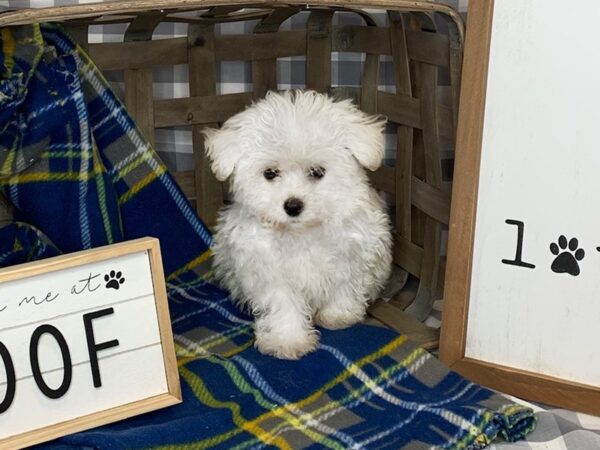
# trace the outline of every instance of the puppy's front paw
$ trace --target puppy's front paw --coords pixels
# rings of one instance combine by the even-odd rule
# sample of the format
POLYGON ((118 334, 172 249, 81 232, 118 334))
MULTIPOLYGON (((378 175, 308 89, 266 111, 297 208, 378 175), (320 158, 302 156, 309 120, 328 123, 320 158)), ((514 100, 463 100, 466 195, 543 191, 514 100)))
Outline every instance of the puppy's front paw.
POLYGON ((311 330, 300 333, 288 333, 262 332, 257 332, 256 337, 255 346, 261 353, 273 356, 282 359, 289 359, 291 360, 298 359, 306 354, 316 350, 319 340, 319 336, 317 330, 311 330))
POLYGON ((362 321, 365 315, 365 307, 359 303, 356 307, 341 309, 334 305, 329 305, 319 310, 315 316, 314 323, 327 329, 334 330, 346 328, 362 321))

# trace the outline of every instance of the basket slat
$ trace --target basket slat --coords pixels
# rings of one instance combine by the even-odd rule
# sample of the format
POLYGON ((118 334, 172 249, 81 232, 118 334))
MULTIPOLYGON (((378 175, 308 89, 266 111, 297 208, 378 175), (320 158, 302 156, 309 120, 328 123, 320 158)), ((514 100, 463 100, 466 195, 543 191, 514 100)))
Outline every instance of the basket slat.
MULTIPOLYGON (((395 173, 396 217, 396 226, 398 233, 406 239, 410 239, 411 233, 411 178, 413 139, 413 131, 411 127, 404 125, 404 121, 396 121, 403 125, 397 127, 397 148, 396 155, 397 161, 395 173)), ((391 11, 388 15, 391 23, 390 34, 390 42, 394 64, 394 75, 396 87, 396 94, 412 98, 412 91, 410 75, 410 69, 406 34, 402 16, 391 11)))
MULTIPOLYGON (((172 38, 150 41, 121 43, 117 42, 89 44, 89 54, 101 70, 117 70, 188 64, 188 38, 172 38)), ((228 35, 215 37, 215 60, 220 61, 249 61, 306 55, 307 49, 307 33, 304 29, 251 35, 228 35)), ((331 51, 338 51, 385 55, 392 55, 389 39, 390 31, 384 27, 363 30, 364 27, 347 26, 333 29, 331 51)), ((445 65, 448 61, 449 55, 448 40, 430 33, 407 31, 406 42, 410 59, 436 65, 445 65)), ((454 73, 460 75, 455 68, 454 73)))
POLYGON ((434 187, 430 184, 423 181, 418 178, 413 176, 411 179, 411 201, 413 205, 435 220, 445 225, 449 225, 450 205, 450 201, 451 197, 449 193, 434 187))
POLYGON ((89 54, 99 68, 105 71, 116 70, 150 68, 161 66, 168 66, 188 63, 188 42, 187 38, 173 38, 153 41, 133 42, 117 42, 94 44, 89 44, 89 54))
POLYGON ((201 124, 206 126, 212 123, 223 122, 233 115, 241 111, 252 102, 253 94, 249 92, 243 93, 219 95, 209 95, 194 97, 159 100, 155 100, 155 127, 160 128, 201 124))
POLYGON ((196 202, 196 185, 195 174, 194 170, 189 170, 187 171, 174 171, 173 174, 176 181, 182 190, 185 196, 191 201, 196 202))
POLYGON ((378 112, 384 115, 391 121, 414 128, 421 128, 421 101, 417 98, 403 94, 394 94, 378 91, 378 112))
POLYGON ((424 253, 423 248, 404 238, 397 233, 393 233, 394 245, 393 253, 395 261, 402 261, 401 267, 416 277, 420 279, 423 257, 424 253))
POLYGON ((378 97, 379 71, 380 66, 379 55, 377 54, 367 54, 365 61, 363 72, 360 105, 362 110, 370 114, 377 114, 378 110, 378 104, 377 106, 378 97))
MULTIPOLYGON (((189 82, 190 97, 213 96, 215 103, 205 103, 205 108, 214 105, 218 107, 220 101, 215 99, 216 93, 216 77, 217 65, 215 55, 215 42, 214 25, 205 25, 195 24, 189 26, 188 34, 189 82)), ((201 133, 203 127, 195 120, 192 130, 193 148, 195 169, 196 203, 196 209, 198 213, 209 227, 215 227, 218 211, 223 202, 224 197, 222 186, 210 169, 210 162, 205 150, 203 137, 201 133)), ((212 122, 204 123, 208 126, 213 127, 218 126, 218 121, 212 114, 212 122)), ((188 122, 192 123, 189 119, 191 113, 187 113, 188 122)), ((200 116, 199 111, 192 117, 200 116)))
MULTIPOLYGON (((124 71, 125 96, 124 101, 127 108, 134 118, 141 131, 153 146, 154 144, 154 114, 153 93, 153 77, 151 68, 145 68, 141 69, 130 69, 124 71)), ((162 15, 139 15, 128 26, 124 36, 124 42, 143 41, 151 41, 154 29, 161 23, 162 15)))
POLYGON ((333 15, 333 10, 315 10, 310 13, 307 23, 306 46, 306 84, 307 88, 324 93, 328 91, 331 85, 331 53, 332 49, 331 26, 333 15))
MULTIPOLYGON (((253 92, 254 98, 259 99, 265 96, 269 90, 277 90, 277 56, 272 56, 269 58, 253 59, 252 64, 253 92)), ((258 35, 269 33, 275 37, 280 26, 283 22, 296 13, 298 9, 288 8, 282 8, 275 10, 258 23, 254 29, 254 33, 258 35)))
MULTIPOLYGON (((422 62, 417 63, 421 81, 415 94, 421 99, 421 107, 423 158, 425 176, 424 181, 435 189, 441 189, 442 179, 439 129, 438 122, 438 89, 438 66, 422 62)), ((414 302, 406 310, 420 320, 424 320, 429 314, 433 305, 433 296, 437 285, 440 257, 441 224, 421 209, 421 216, 425 215, 425 224, 423 240, 423 256, 419 288, 414 302)), ((415 14, 424 29, 435 30, 435 23, 430 17, 423 14, 415 14)))

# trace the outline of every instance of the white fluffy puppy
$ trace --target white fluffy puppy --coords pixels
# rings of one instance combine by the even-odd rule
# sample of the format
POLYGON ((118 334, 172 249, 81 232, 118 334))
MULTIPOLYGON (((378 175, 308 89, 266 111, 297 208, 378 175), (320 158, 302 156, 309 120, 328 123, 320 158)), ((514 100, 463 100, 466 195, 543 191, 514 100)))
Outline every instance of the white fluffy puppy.
POLYGON ((212 170, 220 181, 230 178, 234 204, 222 210, 214 238, 214 263, 216 276, 238 301, 249 308, 255 316, 256 347, 263 353, 293 360, 316 348, 319 339, 314 324, 331 329, 347 327, 363 319, 369 300, 376 298, 387 279, 391 268, 391 239, 389 221, 382 201, 369 184, 364 168, 375 170, 381 165, 384 151, 383 121, 362 112, 348 100, 336 102, 324 95, 310 91, 291 91, 281 94, 273 93, 226 121, 220 130, 205 130, 207 152, 212 162, 212 170))

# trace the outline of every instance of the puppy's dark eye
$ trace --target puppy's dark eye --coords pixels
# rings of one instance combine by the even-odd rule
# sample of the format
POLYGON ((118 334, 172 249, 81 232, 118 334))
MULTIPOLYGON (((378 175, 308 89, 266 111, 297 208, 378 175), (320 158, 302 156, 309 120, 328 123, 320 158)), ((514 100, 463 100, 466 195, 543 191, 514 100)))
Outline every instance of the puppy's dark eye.
POLYGON ((320 166, 314 166, 316 167, 311 167, 309 170, 309 176, 316 179, 322 179, 326 172, 325 168, 324 168, 320 166))
POLYGON ((264 178, 270 181, 279 176, 279 169, 267 168, 263 173, 264 178))

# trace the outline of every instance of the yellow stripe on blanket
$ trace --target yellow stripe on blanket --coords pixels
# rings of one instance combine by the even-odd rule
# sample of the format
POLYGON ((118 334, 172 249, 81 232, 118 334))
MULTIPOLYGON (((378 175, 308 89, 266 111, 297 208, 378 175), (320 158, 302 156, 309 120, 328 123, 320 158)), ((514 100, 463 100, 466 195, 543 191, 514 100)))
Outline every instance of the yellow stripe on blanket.
POLYGON ((4 64, 7 74, 11 74, 14 66, 14 61, 13 57, 15 49, 15 43, 13 35, 10 27, 6 27, 1 29, 2 37, 2 50, 4 57, 4 64))
POLYGON ((206 251, 191 261, 181 268, 172 273, 167 276, 166 280, 171 281, 178 277, 184 273, 200 265, 208 260, 212 255, 212 249, 207 249, 206 251))
POLYGON ((283 406, 277 409, 264 414, 252 421, 256 424, 272 418, 279 413, 279 410, 294 407, 302 409, 315 401, 325 392, 354 375, 360 368, 370 363, 391 352, 406 342, 407 340, 406 336, 402 335, 379 349, 375 352, 354 363, 347 368, 335 378, 306 398, 298 402, 283 406))
MULTIPOLYGON (((290 408, 302 409, 316 400, 325 392, 349 378, 360 368, 392 352, 407 341, 406 336, 402 335, 381 348, 357 361, 317 391, 304 399, 295 403, 287 404, 263 414, 255 419, 251 421, 243 423, 243 426, 236 421, 242 416, 234 417, 234 422, 239 428, 231 430, 227 432, 204 440, 183 445, 159 447, 163 450, 174 448, 181 449, 193 449, 208 448, 223 442, 232 437, 238 434, 243 430, 248 431, 262 441, 270 434, 260 427, 259 423, 277 416, 281 417, 284 413, 289 413, 290 408)), ((412 352, 404 361, 407 363, 415 359, 415 352, 412 352)), ((185 378, 182 371, 193 373, 184 367, 180 367, 180 371, 185 378)), ((279 446, 279 442, 268 441, 269 444, 279 446)), ((208 394, 204 391, 196 394, 199 399, 198 394, 208 394)), ((286 446, 281 448, 289 448, 286 440, 286 446)))
POLYGON ((131 199, 139 192, 145 187, 153 182, 157 178, 163 174, 167 171, 166 167, 164 165, 160 165, 156 170, 148 174, 135 184, 125 193, 119 197, 119 204, 121 205, 125 203, 131 199))
MULTIPOLYGON (((117 173, 113 175, 112 180, 113 184, 115 184, 122 179, 131 172, 136 169, 143 164, 151 161, 155 160, 155 156, 153 152, 146 151, 128 163, 123 167, 119 169, 117 173)), ((158 168, 165 167, 161 164, 158 164, 158 168)), ((157 164, 150 164, 151 167, 157 164)))
POLYGON ((6 174, 10 173, 10 169, 12 166, 15 159, 16 155, 17 152, 13 151, 11 151, 7 156, 1 169, 1 174, 6 174))
MULTIPOLYGON (((337 408, 346 404, 350 401, 358 398, 370 389, 374 391, 375 389, 382 381, 387 379, 395 373, 412 365, 418 358, 422 358, 427 352, 421 348, 415 348, 408 356, 392 367, 387 369, 374 379, 374 382, 367 382, 363 384, 357 389, 352 390, 347 396, 334 402, 330 402, 323 406, 305 414, 306 418, 305 421, 312 420, 318 420, 319 417, 337 408)), ((277 433, 287 424, 281 423, 270 430, 273 433, 277 433)), ((356 373, 361 369, 357 367, 352 373, 356 373)))
MULTIPOLYGON (((238 427, 253 434, 264 443, 275 445, 280 449, 289 450, 293 449, 286 440, 280 437, 274 436, 267 431, 263 429, 242 417, 239 405, 233 402, 223 402, 218 400, 212 396, 206 386, 198 376, 187 368, 183 367, 180 370, 180 374, 186 381, 198 399, 207 405, 213 408, 225 408, 230 410, 232 415, 233 421, 238 427)), ((195 443, 191 448, 197 449, 209 447, 223 441, 236 434, 237 430, 232 431, 201 443, 195 443)))
POLYGON ((88 180, 88 181, 97 175, 93 172, 88 172, 83 176, 78 172, 55 173, 41 172, 35 173, 23 173, 14 175, 4 179, 0 183, 0 185, 20 184, 36 182, 45 182, 68 181, 79 182, 83 180, 88 180))
MULTIPOLYGON (((209 351, 212 348, 227 342, 227 341, 231 342, 231 338, 247 333, 250 329, 250 327, 246 328, 242 328, 235 333, 229 336, 224 336, 208 344, 203 345, 201 349, 203 353, 190 354, 190 352, 181 345, 176 343, 177 359, 178 368, 184 366, 191 362, 208 357, 214 354, 209 351)), ((254 343, 254 339, 250 338, 243 344, 235 347, 227 351, 219 352, 217 356, 224 358, 229 358, 251 347, 254 343)))
MULTIPOLYGON (((289 426, 302 433, 314 442, 333 450, 345 450, 344 446, 330 438, 325 434, 305 424, 303 419, 307 414, 303 414, 299 417, 295 408, 276 408, 271 410, 282 420, 282 424, 289 426)), ((254 389, 234 364, 229 361, 222 358, 212 358, 212 362, 221 366, 226 370, 231 380, 235 385, 239 392, 251 395, 257 404, 266 409, 270 408, 274 402, 265 398, 262 391, 254 389)), ((270 430, 270 434, 273 434, 273 430, 270 430)), ((279 433, 274 434, 276 437, 279 433)))

